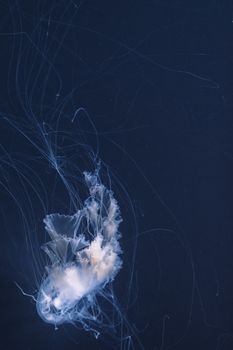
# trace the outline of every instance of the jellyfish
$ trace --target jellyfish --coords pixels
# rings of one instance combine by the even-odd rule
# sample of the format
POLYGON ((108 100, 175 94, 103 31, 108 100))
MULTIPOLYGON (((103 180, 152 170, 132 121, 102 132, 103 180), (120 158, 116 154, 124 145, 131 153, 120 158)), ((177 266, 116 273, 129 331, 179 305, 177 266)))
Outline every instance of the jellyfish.
MULTIPOLYGON (((137 297, 134 278, 135 255, 137 244, 137 229, 134 209, 127 192, 109 168, 86 143, 77 143, 75 130, 69 131, 69 124, 66 126, 68 130, 42 124, 31 125, 35 133, 27 135, 22 127, 6 117, 5 122, 12 127, 14 131, 19 129, 30 145, 37 147, 32 156, 17 158, 18 154, 10 156, 6 151, 0 162, 5 166, 0 169, 3 175, 0 183, 16 205, 22 225, 22 235, 14 235, 14 245, 18 251, 14 255, 20 268, 14 271, 14 282, 24 296, 31 298, 35 306, 35 324, 43 323, 57 330, 73 330, 68 324, 79 330, 74 336, 78 338, 82 331, 86 331, 104 343, 108 343, 108 348, 115 348, 119 345, 123 349, 143 349, 140 339, 128 316, 128 310, 137 297), (125 225, 130 222, 128 236, 121 234, 122 213, 124 213, 125 225), (120 279, 115 280, 125 260, 120 279), (121 246, 128 247, 126 256, 121 246), (117 201, 119 195, 126 201, 117 201), (24 254, 18 255, 19 249, 24 254), (127 240, 120 244, 122 238, 127 240), (123 203, 121 209, 119 203, 123 203), (43 219, 44 228, 41 224, 43 219)), ((63 336, 63 332, 59 331, 58 337, 63 336)))
POLYGON ((42 320, 46 322, 57 326, 64 323, 78 322, 84 325, 87 330, 89 321, 96 321, 101 313, 96 299, 98 295, 103 295, 105 289, 108 284, 114 280, 122 265, 122 260, 120 256, 122 252, 119 242, 120 235, 119 230, 119 225, 122 220, 118 204, 111 190, 107 189, 100 181, 97 173, 91 173, 85 172, 84 177, 89 190, 89 196, 85 201, 82 208, 72 215, 66 215, 58 213, 47 215, 44 220, 46 230, 50 238, 42 247, 48 258, 48 264, 39 288, 36 300, 36 305, 37 311, 42 320))

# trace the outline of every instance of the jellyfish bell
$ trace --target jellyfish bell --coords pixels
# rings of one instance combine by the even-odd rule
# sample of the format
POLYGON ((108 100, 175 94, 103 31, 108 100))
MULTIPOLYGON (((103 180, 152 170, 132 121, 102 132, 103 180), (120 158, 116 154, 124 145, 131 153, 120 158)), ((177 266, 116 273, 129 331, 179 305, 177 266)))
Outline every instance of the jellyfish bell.
POLYGON ((122 221, 118 204, 113 195, 112 191, 107 189, 99 180, 97 174, 84 173, 85 179, 89 190, 90 196, 84 203, 83 207, 78 212, 71 216, 67 215, 55 214, 47 215, 44 221, 46 230, 49 235, 51 240, 42 247, 49 259, 49 263, 46 267, 46 270, 37 295, 36 303, 37 311, 40 317, 46 322, 58 325, 64 323, 77 321, 82 323, 89 319, 95 319, 96 316, 93 310, 100 310, 95 297, 99 293, 103 294, 106 285, 114 280, 115 277, 122 265, 122 261, 120 257, 121 251, 119 243, 120 234, 118 230, 120 222, 122 221))

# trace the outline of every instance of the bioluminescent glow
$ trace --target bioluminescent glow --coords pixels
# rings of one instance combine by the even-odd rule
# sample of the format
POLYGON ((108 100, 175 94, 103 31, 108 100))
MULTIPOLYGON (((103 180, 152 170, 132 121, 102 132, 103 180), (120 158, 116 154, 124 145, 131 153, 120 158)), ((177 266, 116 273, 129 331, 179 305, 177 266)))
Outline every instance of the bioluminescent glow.
POLYGON ((101 310, 96 298, 98 294, 103 294, 107 284, 112 281, 122 266, 122 262, 119 256, 121 249, 118 241, 120 237, 118 230, 121 219, 119 208, 111 190, 109 190, 98 180, 98 174, 84 173, 86 183, 89 189, 90 196, 85 201, 83 207, 71 216, 60 214, 55 214, 47 215, 44 221, 46 230, 50 236, 51 240, 42 247, 49 258, 49 264, 46 268, 45 275, 41 283, 36 300, 37 312, 44 321, 57 325, 64 323, 78 321, 87 327, 87 322, 97 320, 99 314, 102 318, 101 310))

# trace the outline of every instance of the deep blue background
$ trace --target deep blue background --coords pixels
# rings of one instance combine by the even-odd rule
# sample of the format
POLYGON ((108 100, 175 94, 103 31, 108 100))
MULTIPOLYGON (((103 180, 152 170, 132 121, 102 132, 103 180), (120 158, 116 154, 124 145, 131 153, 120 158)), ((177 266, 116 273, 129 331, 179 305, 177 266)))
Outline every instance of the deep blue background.
MULTIPOLYGON (((0 1, 0 104, 1 116, 20 120, 26 131, 28 122, 22 123, 33 112, 39 120, 50 120, 51 113, 60 107, 59 103, 69 96, 64 112, 63 128, 76 129, 78 125, 69 124, 68 120, 80 106, 85 108, 96 128, 100 156, 115 174, 114 189, 122 208, 122 243, 125 259, 124 269, 115 281, 116 291, 120 294, 127 291, 127 271, 134 270, 134 301, 128 313, 129 320, 138 330, 138 335, 145 350, 186 349, 233 349, 233 136, 232 95, 233 91, 232 58, 232 1, 133 0, 115 1, 0 1), (134 238, 133 228, 136 220, 139 234, 135 264, 131 266, 129 257, 134 238), (132 219, 131 203, 137 219, 132 219), (122 186, 127 190, 130 200, 126 196, 122 186)), ((23 228, 17 221, 16 206, 3 188, 1 192, 1 260, 0 335, 1 349, 110 349, 101 339, 97 341, 88 333, 78 331, 69 326, 60 329, 56 332, 38 318, 34 304, 24 297, 12 282, 28 272, 21 267, 30 264, 20 242, 23 228)), ((18 132, 1 119, 0 141, 9 154, 17 152, 22 159, 36 157, 37 153, 18 132)), ((87 142, 96 150, 96 141, 91 124, 81 112, 82 127, 86 132, 87 142)), ((12 188, 20 198, 20 185, 15 181, 12 188)), ((44 186, 49 188, 51 180, 49 176, 43 178, 44 186)), ((34 170, 42 176, 41 170, 35 166, 34 170)), ((42 214, 38 209, 38 224, 42 214)))

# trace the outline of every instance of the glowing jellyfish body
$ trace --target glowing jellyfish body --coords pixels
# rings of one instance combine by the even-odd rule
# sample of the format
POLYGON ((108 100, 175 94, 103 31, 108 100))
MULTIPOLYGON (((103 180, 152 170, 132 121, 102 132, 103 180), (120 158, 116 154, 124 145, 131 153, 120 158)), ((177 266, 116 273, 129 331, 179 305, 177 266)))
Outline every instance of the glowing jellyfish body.
POLYGON ((120 236, 118 229, 121 220, 119 208, 111 190, 106 189, 104 185, 100 183, 96 174, 85 173, 85 179, 89 188, 90 196, 85 202, 83 208, 72 216, 56 214, 47 215, 44 220, 46 229, 51 239, 42 247, 47 254, 50 262, 46 268, 46 272, 38 292, 37 299, 37 312, 44 321, 57 325, 69 322, 78 321, 84 324, 90 319, 94 320, 98 315, 99 309, 96 303, 96 295, 102 293, 106 285, 112 281, 121 267, 122 263, 120 256, 121 251, 120 246, 118 241, 120 236))

